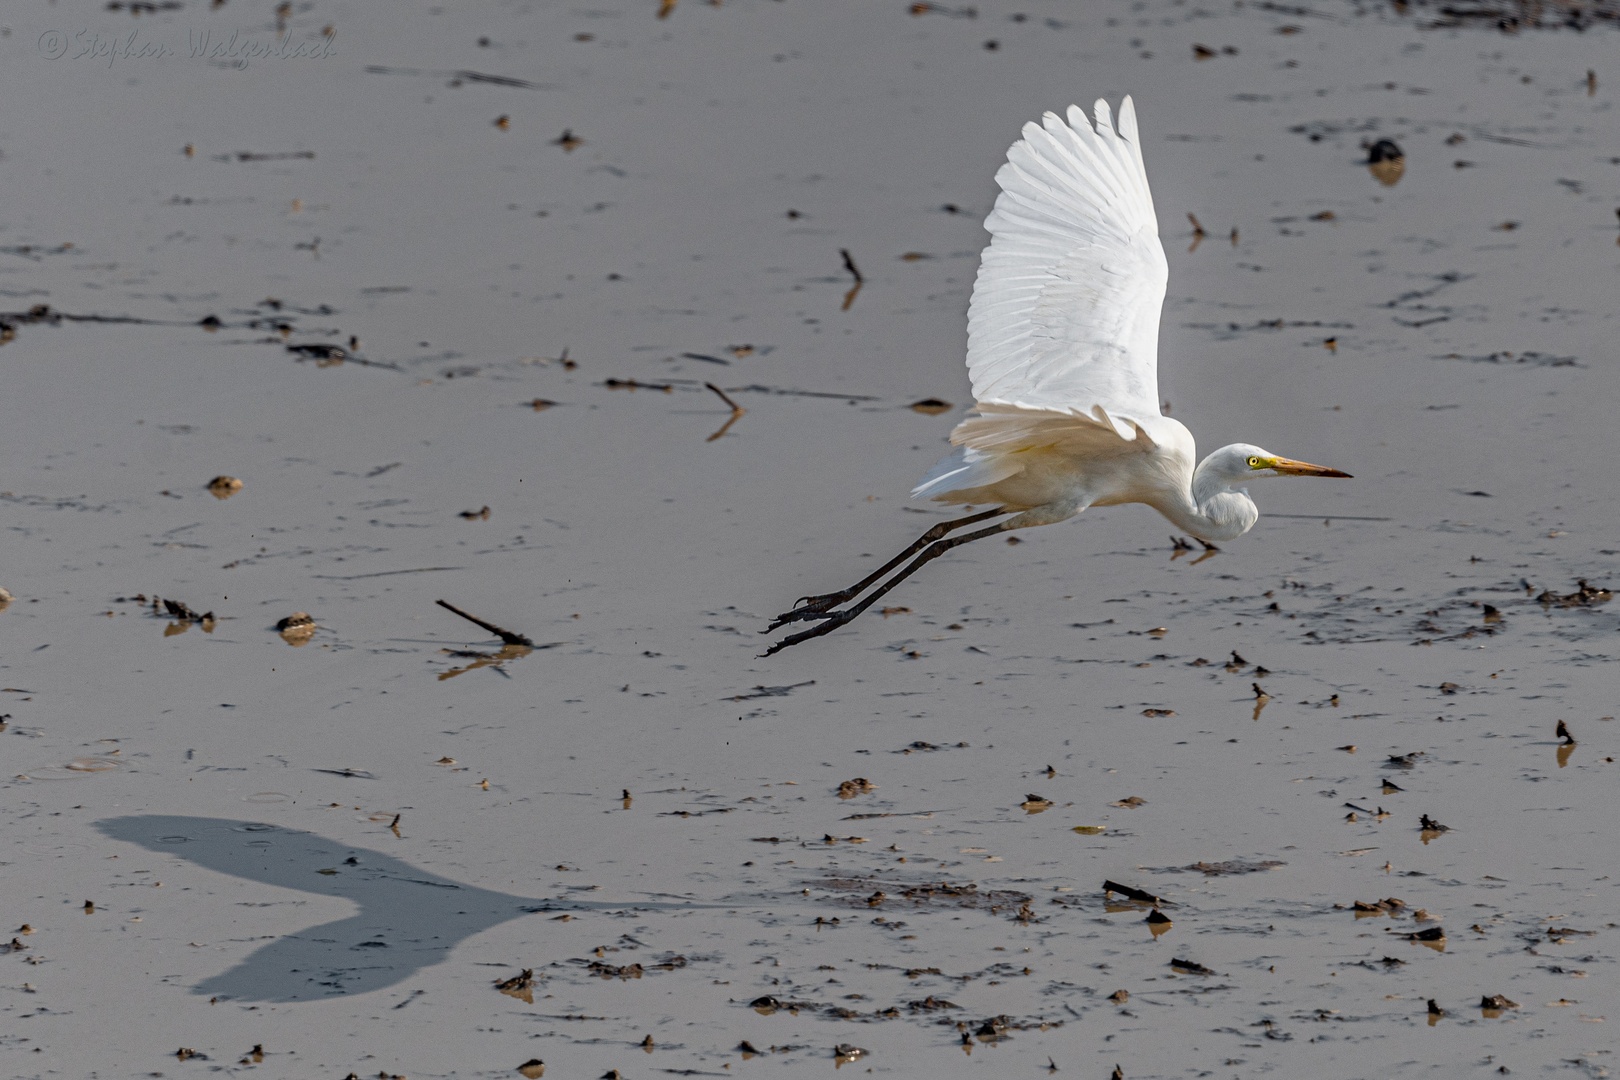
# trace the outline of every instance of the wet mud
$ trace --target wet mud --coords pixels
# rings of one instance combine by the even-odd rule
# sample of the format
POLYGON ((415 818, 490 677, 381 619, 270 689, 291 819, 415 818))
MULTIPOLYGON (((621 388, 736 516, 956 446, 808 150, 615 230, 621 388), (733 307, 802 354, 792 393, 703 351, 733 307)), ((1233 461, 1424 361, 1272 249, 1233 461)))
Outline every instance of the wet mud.
POLYGON ((8 122, 0 134, 0 519, 0 816, 0 1077, 176 1075, 214 1068, 276 1076, 996 1075, 1397 1077, 1611 1072, 1620 906, 1614 875, 1617 638, 1613 305, 1620 178, 1611 14, 1505 4, 1494 23, 1466 4, 984 6, 690 0, 584 7, 62 3, 8 16, 8 122), (762 660, 770 614, 862 574, 948 514, 905 500, 971 398, 962 364, 965 310, 1005 148, 1041 110, 1134 94, 1171 275, 1160 341, 1162 394, 1206 449, 1241 438, 1355 473, 1353 482, 1256 486, 1260 524, 1214 550, 1174 535, 1145 507, 1111 507, 942 558, 849 628, 762 660))

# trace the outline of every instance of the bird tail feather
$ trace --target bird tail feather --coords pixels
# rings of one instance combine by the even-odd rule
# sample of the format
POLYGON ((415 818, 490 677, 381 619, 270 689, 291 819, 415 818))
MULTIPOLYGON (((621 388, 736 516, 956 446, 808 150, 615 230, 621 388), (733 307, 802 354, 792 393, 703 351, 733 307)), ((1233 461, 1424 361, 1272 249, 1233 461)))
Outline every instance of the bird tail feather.
POLYGON ((955 491, 971 489, 993 484, 1021 472, 1023 465, 1002 455, 987 454, 968 446, 958 446, 931 469, 911 492, 913 499, 939 499, 955 491))

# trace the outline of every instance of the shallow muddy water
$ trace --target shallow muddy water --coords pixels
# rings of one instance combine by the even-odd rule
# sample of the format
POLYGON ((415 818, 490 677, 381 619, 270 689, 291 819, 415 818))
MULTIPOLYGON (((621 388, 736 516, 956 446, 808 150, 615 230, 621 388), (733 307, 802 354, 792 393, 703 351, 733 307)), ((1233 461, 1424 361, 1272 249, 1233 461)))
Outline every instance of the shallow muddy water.
POLYGON ((114 6, 64 0, 8 12, 0 154, 0 512, 7 540, 0 566, 0 814, 0 1076, 138 1077, 218 1069, 281 1076, 1036 1075, 1377 1077, 1609 1073, 1616 1047, 1615 704, 1614 317, 1620 180, 1611 28, 1498 35, 1345 4, 954 6, 742 0, 615 5, 338 3, 114 6), (1180 550, 1146 507, 1116 507, 952 553, 847 629, 763 660, 763 628, 798 596, 845 585, 943 517, 904 499, 968 403, 963 319, 1004 148, 1044 109, 1134 94, 1172 276, 1161 336, 1161 391, 1206 449, 1240 439, 1356 474, 1352 481, 1257 484, 1260 524, 1216 553, 1180 550))

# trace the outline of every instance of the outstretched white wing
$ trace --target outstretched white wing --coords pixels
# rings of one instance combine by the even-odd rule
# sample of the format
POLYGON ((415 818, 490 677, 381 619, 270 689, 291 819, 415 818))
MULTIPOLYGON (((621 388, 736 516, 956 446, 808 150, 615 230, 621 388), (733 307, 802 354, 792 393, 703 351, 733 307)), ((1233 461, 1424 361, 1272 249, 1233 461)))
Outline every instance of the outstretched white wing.
POLYGON ((1048 112, 1040 125, 1029 123, 995 178, 1003 190, 985 224, 993 240, 984 252, 969 311, 967 362, 977 402, 1091 417, 1114 428, 1121 438, 1134 438, 1132 420, 1161 415, 1156 372, 1158 327, 1168 273, 1144 168, 1133 104, 1125 97, 1116 133, 1105 100, 1095 103, 1096 129, 1076 105, 1068 109, 1068 122, 1048 112))

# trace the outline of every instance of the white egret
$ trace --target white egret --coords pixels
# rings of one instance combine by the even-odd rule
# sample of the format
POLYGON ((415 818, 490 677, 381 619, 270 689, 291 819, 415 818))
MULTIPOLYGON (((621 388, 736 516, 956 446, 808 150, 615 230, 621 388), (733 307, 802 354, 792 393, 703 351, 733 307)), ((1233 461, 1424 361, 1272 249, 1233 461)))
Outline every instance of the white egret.
POLYGON ((1195 466, 1195 439, 1183 424, 1161 414, 1157 383, 1158 328, 1168 273, 1144 166, 1133 103, 1125 97, 1116 130, 1106 101, 1095 102, 1095 127, 1077 106, 1026 125, 995 178, 1002 190, 985 224, 993 239, 983 253, 969 311, 967 363, 977 406, 950 435, 956 449, 933 468, 912 492, 913 498, 995 508, 935 526, 888 563, 850 588, 803 599, 765 632, 799 620, 818 624, 775 643, 765 655, 843 626, 929 561, 962 544, 1014 530, 1066 521, 1090 506, 1145 502, 1178 528, 1205 541, 1228 541, 1248 531, 1260 516, 1243 483, 1271 476, 1348 477, 1345 472, 1284 458, 1247 442, 1221 447, 1195 466), (914 555, 910 564, 859 602, 838 610, 914 555), (951 537, 957 529, 997 516, 1005 521, 951 537))

